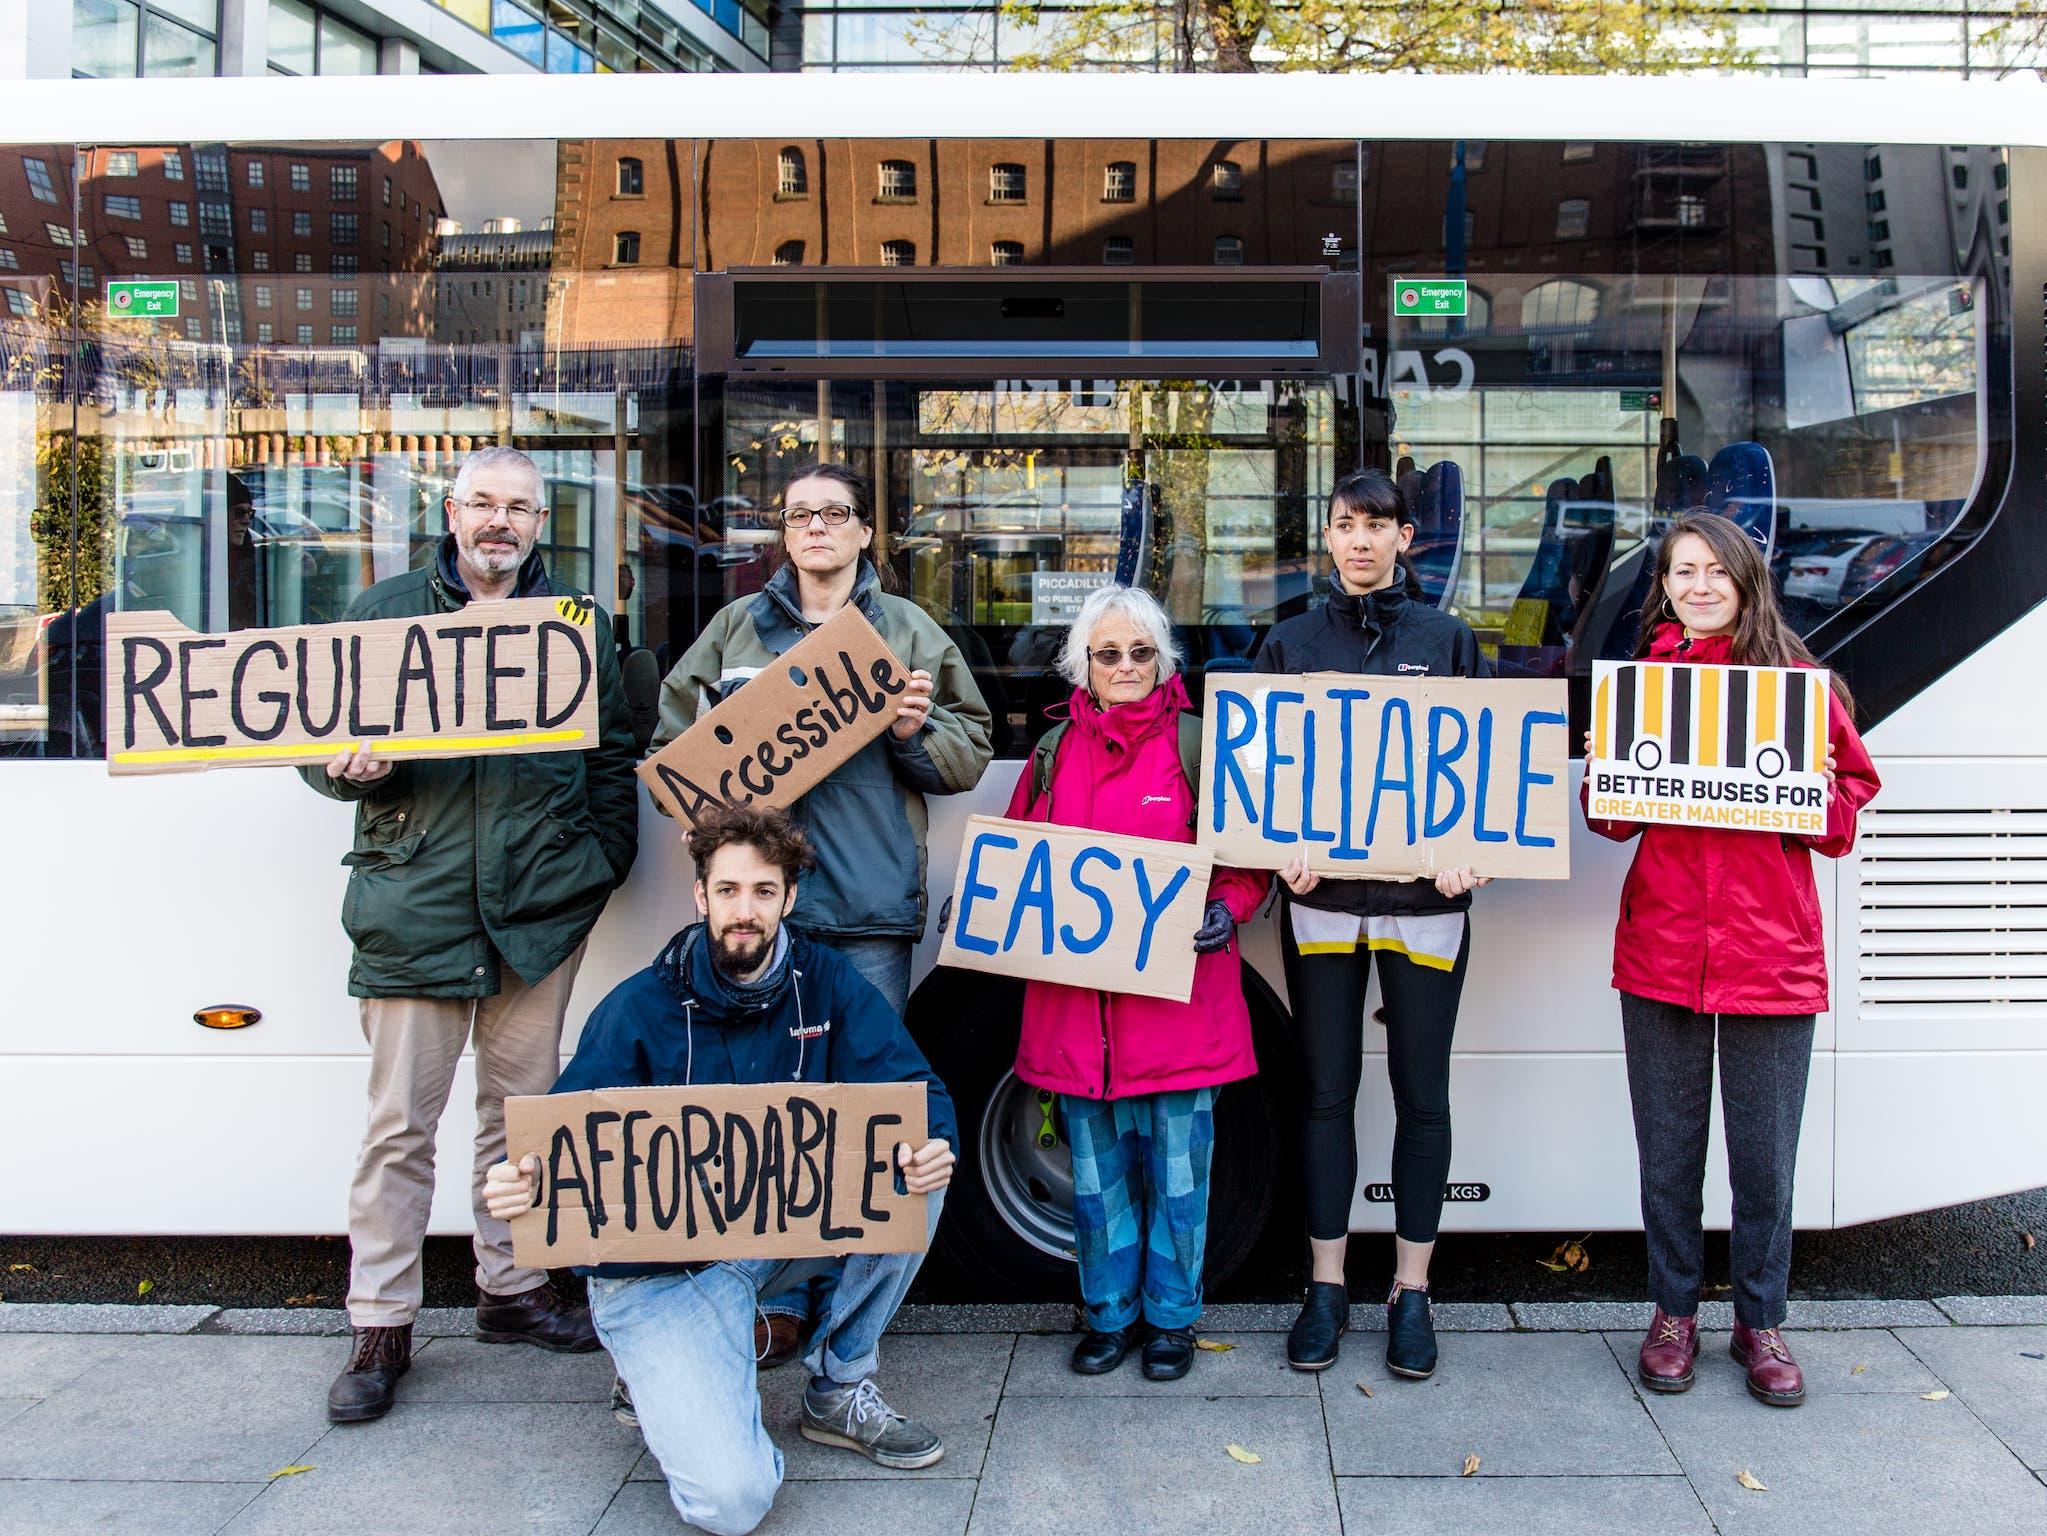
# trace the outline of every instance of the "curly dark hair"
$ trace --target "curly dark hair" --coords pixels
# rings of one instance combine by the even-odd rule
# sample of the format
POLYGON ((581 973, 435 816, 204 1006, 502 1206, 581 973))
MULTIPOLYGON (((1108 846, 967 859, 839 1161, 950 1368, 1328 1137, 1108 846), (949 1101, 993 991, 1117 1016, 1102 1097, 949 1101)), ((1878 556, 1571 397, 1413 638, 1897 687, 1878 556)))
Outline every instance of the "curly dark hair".
POLYGON ((764 860, 781 868, 786 885, 794 885, 802 872, 814 864, 814 854, 807 833, 784 812, 750 806, 706 810, 687 834, 686 843, 701 879, 706 875, 711 859, 719 849, 738 842, 751 846, 764 860))

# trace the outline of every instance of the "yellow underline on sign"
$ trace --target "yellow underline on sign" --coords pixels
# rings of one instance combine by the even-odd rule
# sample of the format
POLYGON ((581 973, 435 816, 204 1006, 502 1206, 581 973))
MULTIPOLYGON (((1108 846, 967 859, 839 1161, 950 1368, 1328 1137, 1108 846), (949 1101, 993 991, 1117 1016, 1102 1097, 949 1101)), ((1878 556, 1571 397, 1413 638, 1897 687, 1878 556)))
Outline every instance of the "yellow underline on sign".
MULTIPOLYGON (((121 764, 149 764, 242 761, 295 762, 321 761, 358 742, 344 740, 331 743, 275 747, 263 744, 118 752, 114 760, 121 764)), ((588 733, 579 729, 545 732, 505 733, 452 737, 371 738, 362 743, 372 755, 395 755, 409 752, 477 750, 541 746, 585 739, 588 733)))

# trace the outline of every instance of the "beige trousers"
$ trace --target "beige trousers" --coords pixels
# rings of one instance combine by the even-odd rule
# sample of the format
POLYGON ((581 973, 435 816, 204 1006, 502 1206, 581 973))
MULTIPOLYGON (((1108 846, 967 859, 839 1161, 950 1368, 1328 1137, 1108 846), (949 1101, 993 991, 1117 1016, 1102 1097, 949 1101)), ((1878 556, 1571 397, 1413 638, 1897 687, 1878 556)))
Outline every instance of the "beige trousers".
POLYGON ((517 1295, 545 1283, 547 1272, 514 1264, 509 1227, 486 1211, 481 1195, 485 1172, 505 1156, 504 1097, 547 1093, 560 1071, 560 1042, 570 991, 587 946, 580 946, 551 975, 529 986, 504 966, 500 993, 485 999, 387 998, 360 1001, 362 1029, 371 1048, 368 1123, 350 1193, 351 1281, 347 1304, 353 1327, 399 1326, 413 1321, 423 1301, 422 1249, 433 1195, 436 1133, 465 1043, 474 1036, 477 1130, 472 1178, 477 1286, 494 1295, 517 1295))

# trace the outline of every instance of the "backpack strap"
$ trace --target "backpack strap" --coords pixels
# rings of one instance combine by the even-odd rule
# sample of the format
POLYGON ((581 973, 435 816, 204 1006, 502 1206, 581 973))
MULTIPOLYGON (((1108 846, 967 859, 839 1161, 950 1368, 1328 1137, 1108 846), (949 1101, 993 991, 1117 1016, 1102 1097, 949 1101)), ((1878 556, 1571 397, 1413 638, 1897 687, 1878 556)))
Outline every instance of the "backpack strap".
MULTIPOLYGON (((1177 717, 1177 748, 1184 776, 1193 793, 1197 810, 1190 813, 1189 826, 1193 826, 1198 815, 1200 768, 1203 728, 1200 717, 1183 710, 1177 717)), ((1030 762, 1033 791, 1031 803, 1034 807, 1049 794, 1053 766, 1059 741, 1070 722, 1060 720, 1034 746, 1030 762)))
POLYGON ((1056 723, 1038 740, 1033 749, 1030 765, 1033 786, 1032 807, 1049 795, 1052 770, 1058 743, 1066 730, 1069 722, 1063 720, 1056 723))
POLYGON ((1179 753, 1182 769, 1193 795, 1194 808, 1190 813, 1190 829, 1198 822, 1201 778, 1201 756, 1203 729, 1200 717, 1184 710, 1177 715, 1179 753))

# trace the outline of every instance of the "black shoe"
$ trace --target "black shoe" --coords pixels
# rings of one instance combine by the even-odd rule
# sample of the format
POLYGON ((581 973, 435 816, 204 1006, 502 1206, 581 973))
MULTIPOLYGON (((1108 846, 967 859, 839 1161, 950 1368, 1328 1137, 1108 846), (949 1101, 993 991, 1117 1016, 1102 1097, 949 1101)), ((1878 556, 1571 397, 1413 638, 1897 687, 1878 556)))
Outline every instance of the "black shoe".
POLYGON ((508 1298, 480 1292, 476 1312, 478 1341, 494 1343, 529 1343, 554 1352, 581 1353, 595 1351, 601 1346, 587 1307, 566 1304, 548 1283, 508 1298))
POLYGON ((412 1324, 391 1327, 354 1328, 352 1353, 348 1365, 330 1386, 327 1403, 330 1423, 362 1422, 382 1417, 394 1403, 396 1381, 409 1370, 412 1324))
POLYGON ((1143 1324, 1134 1323, 1122 1329, 1108 1332, 1086 1331, 1074 1347, 1071 1359, 1071 1368, 1076 1374, 1089 1375, 1107 1374, 1118 1368, 1127 1356, 1143 1339, 1143 1324))
POLYGON ((1338 1357, 1338 1339, 1347 1330, 1349 1307, 1346 1287, 1342 1284, 1310 1281, 1303 1306, 1288 1335, 1287 1358, 1291 1368, 1303 1371, 1320 1371, 1334 1364, 1338 1357))
POLYGON ((1195 1352, 1193 1333, 1184 1328, 1158 1330, 1143 1344, 1141 1368, 1143 1375, 1152 1381, 1168 1381, 1180 1379, 1189 1372, 1195 1352))
POLYGON ((1428 1292, 1398 1285, 1388 1304, 1387 1367, 1393 1374, 1418 1380, 1428 1378, 1436 1367, 1438 1356, 1428 1292))

